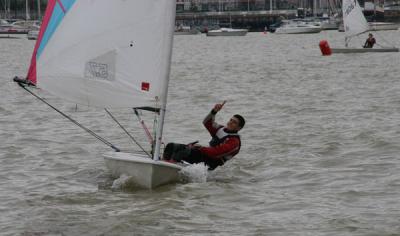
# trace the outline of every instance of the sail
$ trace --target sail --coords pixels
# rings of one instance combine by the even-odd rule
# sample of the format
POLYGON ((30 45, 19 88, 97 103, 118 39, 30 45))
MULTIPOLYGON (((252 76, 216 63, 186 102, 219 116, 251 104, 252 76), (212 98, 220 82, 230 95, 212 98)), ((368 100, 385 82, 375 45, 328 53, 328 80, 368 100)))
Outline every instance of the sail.
POLYGON ((352 37, 367 31, 369 30, 369 26, 367 22, 360 6, 357 0, 343 0, 342 11, 343 9, 343 18, 345 34, 347 38, 352 37))
POLYGON ((37 42, 32 57, 31 64, 27 78, 37 86, 58 96, 75 103, 99 107, 130 107, 153 106, 165 103, 168 83, 175 16, 175 1, 167 0, 98 0, 94 1, 84 0, 49 0, 37 42))

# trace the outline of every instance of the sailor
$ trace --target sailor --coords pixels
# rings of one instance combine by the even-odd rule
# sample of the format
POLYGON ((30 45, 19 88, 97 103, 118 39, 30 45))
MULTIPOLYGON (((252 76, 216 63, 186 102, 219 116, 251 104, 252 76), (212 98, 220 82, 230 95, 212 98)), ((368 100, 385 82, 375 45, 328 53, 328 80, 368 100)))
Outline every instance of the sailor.
POLYGON ((370 32, 368 36, 368 37, 363 47, 366 48, 373 48, 373 47, 376 42, 375 38, 373 36, 370 32))
POLYGON ((208 146, 202 146, 195 143, 188 144, 168 143, 164 151, 163 159, 170 162, 179 162, 184 161, 192 164, 204 162, 209 168, 209 170, 213 170, 219 166, 221 166, 238 154, 241 146, 241 140, 238 132, 245 126, 245 119, 240 115, 236 114, 227 122, 226 126, 220 125, 215 122, 215 115, 221 110, 225 103, 225 101, 221 104, 216 104, 209 114, 205 118, 203 121, 204 125, 209 132, 212 138, 208 146))

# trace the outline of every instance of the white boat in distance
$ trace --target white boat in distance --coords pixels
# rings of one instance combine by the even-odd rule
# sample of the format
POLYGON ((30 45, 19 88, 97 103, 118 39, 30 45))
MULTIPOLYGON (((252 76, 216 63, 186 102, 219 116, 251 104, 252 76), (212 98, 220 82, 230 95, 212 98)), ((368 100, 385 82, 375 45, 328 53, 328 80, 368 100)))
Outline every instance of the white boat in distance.
MULTIPOLYGON (((120 149, 85 127, 79 126, 117 152, 113 154, 104 154, 105 163, 112 175, 116 177, 123 175, 131 176, 137 185, 146 188, 151 188, 170 183, 180 181, 179 174, 181 166, 160 160, 163 127, 166 107, 172 51, 176 4, 170 0, 138 0, 132 1, 120 0, 70 1, 49 0, 39 36, 34 49, 28 74, 27 79, 17 78, 13 80, 32 93, 26 84, 38 87, 75 104, 81 104, 91 107, 117 109, 147 108, 155 114, 154 130, 156 135, 154 139, 152 151, 142 149, 147 155, 120 152, 120 149), (142 9, 151 9, 146 12, 142 9)), ((74 124, 80 124, 70 118, 74 124)))
POLYGON ((389 30, 397 30, 399 29, 399 25, 395 23, 389 22, 369 22, 370 30, 371 31, 389 30))
POLYGON ((294 21, 288 20, 290 21, 284 21, 282 25, 278 28, 275 31, 276 34, 305 34, 316 33, 320 33, 322 30, 321 26, 318 26, 304 22, 298 21, 294 21))
POLYGON ((339 23, 336 17, 322 17, 318 19, 320 21, 320 25, 323 31, 324 30, 338 30, 339 26, 339 23))
POLYGON ((174 35, 195 35, 200 33, 201 32, 197 29, 193 27, 193 28, 189 26, 179 26, 175 28, 174 35))
POLYGON ((34 27, 33 27, 28 31, 27 36, 27 38, 30 40, 37 40, 37 39, 39 35, 39 33, 40 27, 38 26, 34 27))
POLYGON ((207 32, 207 36, 244 36, 247 34, 248 30, 246 29, 242 29, 224 28, 219 28, 221 29, 211 30, 207 32))
POLYGON ((30 40, 37 40, 37 39, 39 35, 39 30, 29 30, 27 34, 27 38, 30 40))
POLYGON ((354 37, 364 33, 370 31, 370 26, 367 21, 357 0, 343 0, 342 4, 343 18, 343 26, 345 33, 345 48, 331 48, 332 53, 355 53, 378 52, 398 52, 400 49, 393 47, 369 48, 357 48, 348 46, 351 39, 354 37))
POLYGON ((332 53, 359 53, 378 52, 399 52, 399 49, 397 48, 388 47, 386 48, 353 48, 349 47, 347 48, 332 48, 332 53))
MULTIPOLYGON (((377 31, 394 30, 398 30, 400 25, 392 22, 368 22, 370 32, 371 31, 377 31)), ((338 31, 341 32, 345 32, 343 24, 340 24, 339 27, 338 31)))
POLYGON ((28 29, 19 25, 16 25, 10 24, 6 21, 5 20, 1 20, 0 23, 0 34, 26 34, 28 31, 28 29))

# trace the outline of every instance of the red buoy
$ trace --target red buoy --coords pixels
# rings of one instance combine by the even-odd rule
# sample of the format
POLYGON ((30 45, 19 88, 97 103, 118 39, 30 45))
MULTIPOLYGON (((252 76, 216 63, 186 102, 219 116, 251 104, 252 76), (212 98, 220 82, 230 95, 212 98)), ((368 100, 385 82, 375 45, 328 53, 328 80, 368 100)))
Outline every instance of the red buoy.
POLYGON ((323 56, 327 56, 332 54, 331 48, 330 47, 327 41, 328 40, 321 40, 319 44, 320 49, 323 56))

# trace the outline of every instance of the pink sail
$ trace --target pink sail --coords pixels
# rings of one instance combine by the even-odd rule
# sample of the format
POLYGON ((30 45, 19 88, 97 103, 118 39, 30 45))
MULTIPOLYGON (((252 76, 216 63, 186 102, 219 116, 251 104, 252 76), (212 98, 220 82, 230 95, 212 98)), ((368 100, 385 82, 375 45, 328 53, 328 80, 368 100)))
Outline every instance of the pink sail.
POLYGON ((63 17, 67 11, 73 4, 76 0, 49 0, 48 3, 39 33, 38 39, 37 39, 32 56, 30 65, 27 76, 27 80, 36 85, 37 83, 37 62, 39 55, 40 57, 41 52, 55 31, 60 22, 62 21, 63 17))
POLYGON ((49 0, 48 3, 45 13, 40 30, 38 38, 35 45, 31 60, 31 63, 28 71, 27 78, 29 81, 36 85, 37 80, 36 67, 36 58, 38 49, 43 38, 44 32, 45 32, 52 14, 56 1, 54 0, 49 0))

